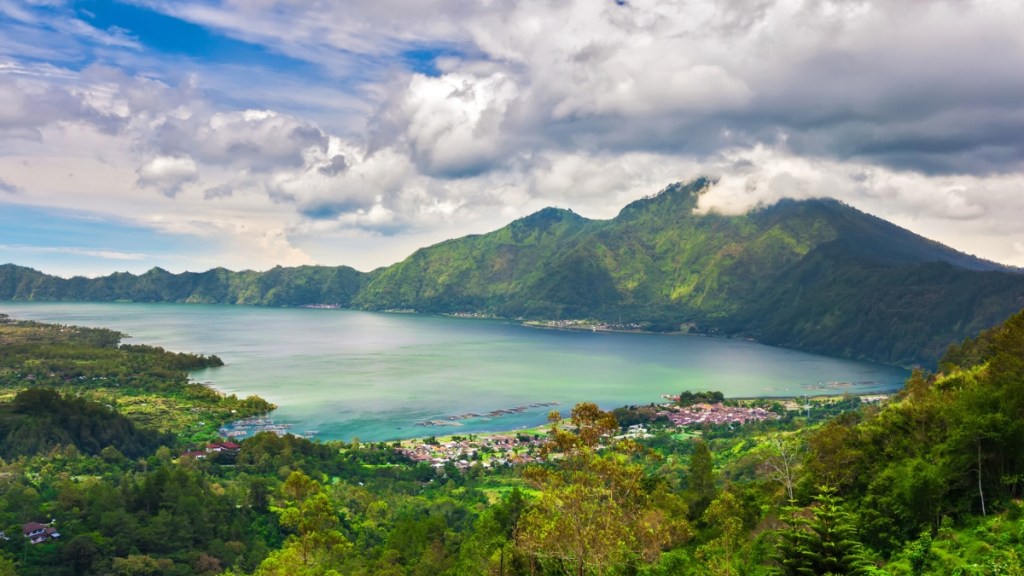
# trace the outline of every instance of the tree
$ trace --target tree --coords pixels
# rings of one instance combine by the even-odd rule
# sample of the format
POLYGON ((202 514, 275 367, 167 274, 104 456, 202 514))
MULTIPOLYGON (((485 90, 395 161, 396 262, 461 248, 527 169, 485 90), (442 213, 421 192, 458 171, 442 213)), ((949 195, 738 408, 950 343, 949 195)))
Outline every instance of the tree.
POLYGON ((117 576, 158 576, 165 573, 173 566, 173 562, 167 559, 158 559, 145 555, 130 555, 123 558, 114 558, 112 563, 113 573, 117 576))
POLYGON ((292 471, 282 486, 281 490, 285 497, 291 501, 298 502, 303 501, 313 494, 320 492, 320 485, 303 473, 298 471, 292 471))
POLYGON ((868 574, 870 568, 863 546, 855 538, 853 524, 849 513, 843 509, 841 499, 836 496, 833 488, 821 487, 814 506, 809 510, 791 508, 787 529, 780 532, 778 546, 776 550, 777 574, 781 576, 851 575, 856 576, 868 574))
POLYGON ((546 451, 550 452, 571 453, 584 449, 591 449, 597 446, 603 437, 607 437, 619 430, 619 426, 613 414, 601 410, 595 403, 578 403, 572 410, 570 420, 573 430, 567 430, 560 425, 562 415, 556 410, 549 413, 548 420, 551 425, 546 451))
POLYGON ((804 480, 813 482, 810 486, 825 485, 844 491, 859 481, 866 480, 866 475, 861 473, 867 456, 861 448, 861 444, 856 425, 856 417, 852 415, 842 415, 830 421, 812 435, 808 440, 807 451, 804 456, 804 469, 807 473, 804 480))
POLYGON ((341 556, 351 545, 340 530, 340 520, 333 503, 321 489, 320 484, 300 472, 292 472, 282 486, 282 492, 289 501, 289 505, 281 511, 279 521, 282 527, 292 532, 282 549, 274 552, 261 564, 255 573, 260 576, 309 576, 331 574, 341 556))
POLYGON ((14 562, 5 556, 0 555, 0 576, 17 576, 17 572, 16 567, 14 562))
POLYGON ((794 488, 800 457, 800 446, 795 442, 786 440, 776 435, 768 441, 768 452, 762 464, 762 469, 767 477, 782 484, 786 492, 788 501, 794 501, 794 488))
POLYGON ((617 427, 613 417, 592 404, 582 404, 573 409, 574 432, 560 428, 558 414, 553 412, 551 440, 545 452, 561 456, 552 465, 530 467, 524 473, 526 480, 541 493, 519 518, 516 534, 517 545, 522 551, 541 563, 565 566, 577 576, 593 572, 601 574, 613 566, 626 564, 636 558, 655 559, 664 547, 687 539, 690 535, 685 506, 679 498, 663 490, 648 490, 645 467, 629 458, 637 454, 630 445, 608 447, 599 454, 596 448, 601 439, 617 427))
POLYGON ((712 454, 706 443, 695 439, 694 451, 690 460, 689 472, 687 478, 687 488, 686 492, 687 502, 690 510, 691 518, 700 518, 708 507, 715 497, 715 483, 712 454))
POLYGON ((520 517, 528 504, 520 488, 515 487, 500 501, 487 508, 476 520, 471 531, 459 547, 459 569, 454 573, 461 574, 491 574, 495 576, 505 576, 524 573, 526 569, 525 556, 515 548, 515 537, 520 517))
POLYGON ((991 470, 1006 472, 1007 468, 1000 460, 1005 451, 1006 435, 1014 426, 1010 419, 1001 412, 1002 406, 994 391, 984 382, 969 385, 958 391, 956 400, 952 406, 953 412, 950 416, 950 437, 944 448, 953 451, 949 462, 974 476, 980 511, 983 516, 987 514, 985 483, 992 484, 999 476, 991 470))
POLYGON ((747 533, 744 528, 743 517, 743 512, 740 502, 732 492, 725 490, 710 504, 704 514, 704 523, 715 528, 718 535, 697 549, 697 556, 712 575, 730 576, 735 574, 734 557, 747 539, 747 533))
POLYGON ((73 538, 61 551, 62 562, 71 568, 73 575, 86 574, 92 571, 94 563, 101 557, 103 552, 100 547, 99 538, 94 534, 83 534, 73 538))

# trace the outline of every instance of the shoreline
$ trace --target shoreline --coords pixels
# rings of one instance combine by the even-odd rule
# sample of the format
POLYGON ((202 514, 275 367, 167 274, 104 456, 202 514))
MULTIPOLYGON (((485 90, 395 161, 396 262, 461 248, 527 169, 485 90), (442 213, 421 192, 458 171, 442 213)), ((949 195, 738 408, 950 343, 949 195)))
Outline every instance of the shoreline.
MULTIPOLYGON (((578 332, 658 335, 675 336, 701 336, 708 337, 711 335, 700 332, 678 330, 670 331, 657 331, 640 328, 632 328, 616 327, 617 325, 597 322, 590 324, 583 321, 523 320, 507 320, 511 322, 515 322, 524 327, 539 329, 578 332), (558 322, 566 322, 566 324, 552 324, 558 322)), ((752 339, 746 339, 750 341, 757 342, 752 339)))
MULTIPOLYGON (((427 464, 435 468, 452 466, 464 471, 474 466, 489 468, 496 466, 513 466, 543 461, 542 453, 537 452, 549 441, 548 434, 551 422, 537 426, 506 431, 440 435, 391 441, 391 447, 417 464, 427 464)), ((701 433, 693 428, 714 425, 738 426, 800 415, 805 410, 810 411, 813 402, 820 408, 841 400, 842 397, 822 396, 800 398, 788 397, 782 404, 782 412, 776 412, 764 406, 766 398, 734 399, 739 405, 697 403, 680 407, 671 395, 662 395, 668 402, 658 404, 657 419, 664 418, 669 422, 654 424, 657 420, 651 417, 631 425, 614 435, 616 439, 653 438, 652 432, 666 433, 676 440, 683 441, 701 433)), ((866 394, 855 396, 864 404, 886 403, 893 394, 866 394)), ((568 422, 568 418, 562 418, 562 423, 568 422)))
MULTIPOLYGON (((430 438, 442 443, 457 438, 504 436, 513 436, 527 434, 546 434, 550 425, 546 420, 537 424, 511 428, 489 428, 481 430, 462 430, 461 422, 447 420, 447 417, 438 417, 437 421, 444 419, 445 423, 432 426, 414 425, 412 429, 421 429, 426 434, 373 440, 359 437, 323 439, 318 437, 319 431, 311 435, 307 433, 292 433, 292 435, 327 444, 336 443, 351 443, 353 439, 358 439, 360 443, 371 444, 397 444, 404 447, 408 443, 423 443, 430 438), (437 430, 436 434, 429 434, 430 430, 437 430)), ((899 388, 888 392, 875 392, 860 394, 831 394, 731 397, 724 400, 740 403, 744 408, 747 404, 761 402, 782 404, 788 412, 799 412, 805 409, 807 403, 812 402, 820 404, 837 402, 846 397, 857 397, 865 404, 875 404, 888 401, 898 393, 899 388)), ((607 408, 609 412, 621 408, 672 405, 673 401, 664 394, 661 402, 652 402, 640 404, 629 404, 607 408)), ((297 424, 288 423, 272 424, 274 428, 289 429, 294 428, 297 424)), ((272 421, 273 410, 262 417, 272 421)), ((236 440, 244 440, 252 436, 230 438, 236 440)), ((568 414, 563 414, 563 421, 568 419, 568 414)), ((234 422, 224 425, 230 428, 234 422)))

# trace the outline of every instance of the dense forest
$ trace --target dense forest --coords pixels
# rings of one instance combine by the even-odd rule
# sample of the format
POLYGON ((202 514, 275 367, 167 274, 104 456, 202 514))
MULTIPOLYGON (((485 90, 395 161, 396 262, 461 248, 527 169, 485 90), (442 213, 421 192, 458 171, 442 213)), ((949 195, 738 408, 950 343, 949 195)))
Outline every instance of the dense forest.
POLYGON ((697 213, 698 197, 714 183, 703 178, 688 184, 674 184, 656 195, 629 204, 612 220, 589 220, 568 210, 547 208, 490 233, 458 238, 417 251, 402 262, 364 274, 349 267, 308 266, 237 272, 221 269, 173 274, 157 267, 142 275, 118 273, 103 277, 62 279, 10 264, 0 266, 0 300, 180 302, 286 306, 325 305, 376 310, 412 310, 429 313, 478 314, 537 320, 581 320, 660 331, 684 330, 749 337, 768 343, 833 355, 904 365, 934 365, 948 345, 1001 322, 1024 305, 1024 273, 963 254, 833 200, 784 201, 739 216, 697 213))
MULTIPOLYGON (((764 404, 779 417, 745 425, 701 425, 681 431, 658 420, 656 406, 632 406, 608 412, 584 401, 566 415, 551 414, 549 431, 530 465, 489 465, 485 454, 471 458, 469 465, 413 463, 388 443, 322 443, 264 432, 221 451, 203 447, 217 440, 215 423, 272 408, 257 398, 238 400, 187 382, 187 368, 218 363, 216 358, 178 354, 142 346, 120 346, 118 333, 4 320, 0 325, 0 427, 5 435, 0 476, 0 575, 188 575, 473 574, 523 575, 940 574, 977 575, 1024 574, 1024 507, 1020 501, 1024 468, 1024 313, 947 351, 937 373, 915 372, 898 395, 879 405, 854 398, 823 399, 790 411, 775 400, 764 404), (33 545, 20 531, 31 521, 60 534, 33 545), (644 424, 644 434, 625 434, 625 422, 644 424)), ((714 392, 684 394, 683 403, 720 400, 714 392)))

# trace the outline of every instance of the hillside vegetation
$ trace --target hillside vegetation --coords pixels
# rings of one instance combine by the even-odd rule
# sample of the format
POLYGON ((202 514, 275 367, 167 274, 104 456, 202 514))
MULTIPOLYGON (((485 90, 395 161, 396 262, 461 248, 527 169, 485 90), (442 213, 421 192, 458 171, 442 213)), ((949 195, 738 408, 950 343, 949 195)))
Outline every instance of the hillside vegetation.
POLYGON ((833 200, 786 201, 739 216, 694 213, 699 196, 712 183, 704 179, 671 186, 653 197, 631 203, 612 220, 589 220, 567 210, 547 208, 490 233, 451 240, 419 250, 402 262, 365 274, 346 267, 275 268, 264 273, 217 270, 174 275, 157 268, 140 276, 118 274, 96 279, 61 279, 12 265, 0 266, 0 299, 49 300, 207 302, 285 306, 324 304, 375 310, 401 309, 432 313, 469 313, 537 320, 583 319, 619 325, 638 325, 655 330, 685 330, 756 338, 762 342, 826 354, 905 365, 934 363, 949 345, 1000 322, 1024 305, 1024 274, 947 248, 833 200))
MULTIPOLYGON (((43 575, 319 576, 324 575, 681 576, 834 574, 888 576, 1019 576, 1024 574, 1024 456, 1024 312, 1020 315, 949 350, 940 373, 916 372, 899 395, 883 405, 862 405, 858 398, 822 399, 788 412, 774 399, 763 402, 780 416, 745 425, 695 425, 684 432, 661 424, 654 406, 624 407, 609 413, 583 401, 567 415, 551 414, 550 429, 531 464, 482 466, 487 454, 468 456, 473 465, 412 463, 391 444, 321 443, 264 433, 241 441, 237 451, 195 456, 196 443, 214 438, 191 435, 175 413, 158 413, 150 423, 175 434, 158 434, 136 414, 119 414, 123 401, 144 393, 149 401, 185 401, 187 384, 160 362, 211 361, 204 357, 117 347, 116 333, 8 321, 0 324, 0 334, 20 349, 0 362, 9 377, 37 357, 52 365, 45 382, 6 378, 0 418, 32 418, 53 431, 52 442, 5 444, 0 466, 0 530, 0 574, 43 575), (110 372, 147 385, 106 389, 110 406, 88 400, 100 384, 70 376, 87 367, 90 353, 110 372), (26 522, 46 522, 60 531, 60 538, 32 545, 18 533, 26 522), (646 425, 649 435, 625 436, 615 415, 646 425), (141 350, 153 359, 154 373, 130 361, 141 350)), ((244 403, 222 396, 204 406, 232 405, 241 413, 244 403)), ((715 392, 698 392, 681 400, 720 400, 715 392)), ((202 417, 221 421, 231 415, 214 411, 202 417)))
POLYGON ((219 268, 200 273, 189 272, 174 274, 156 267, 144 274, 117 273, 93 279, 81 277, 63 279, 26 268, 7 264, 0 266, 0 299, 11 300, 112 302, 116 301, 149 302, 210 303, 275 306, 294 306, 316 303, 328 303, 347 307, 365 280, 365 274, 348 267, 301 266, 293 268, 276 267, 264 272, 245 271, 235 272, 219 268))
POLYGON ((78 450, 92 454, 110 445, 132 457, 168 441, 166 435, 150 435, 144 428, 176 433, 183 438, 210 438, 219 423, 243 415, 264 414, 274 406, 257 397, 243 399, 222 395, 206 386, 188 381, 188 371, 224 365, 219 357, 167 351, 157 346, 119 344, 124 335, 108 329, 67 326, 13 320, 0 313, 0 401, 12 402, 0 405, 0 438, 6 439, 0 457, 12 457, 61 445, 74 445, 78 450))

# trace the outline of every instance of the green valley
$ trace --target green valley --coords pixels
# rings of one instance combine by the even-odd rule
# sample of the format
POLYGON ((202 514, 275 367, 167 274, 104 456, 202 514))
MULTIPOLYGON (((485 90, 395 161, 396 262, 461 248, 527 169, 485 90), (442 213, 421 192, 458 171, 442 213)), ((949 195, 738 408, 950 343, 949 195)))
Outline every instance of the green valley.
POLYGON ((1024 572, 1024 509, 1018 501, 1024 472, 1021 401, 1024 378, 1024 312, 948 350, 939 373, 915 372, 898 394, 886 400, 839 397, 793 403, 778 399, 731 401, 714 392, 682 393, 678 407, 628 406, 609 412, 581 402, 567 414, 552 413, 548 429, 490 438, 429 438, 421 443, 312 442, 302 438, 262 433, 234 444, 215 440, 217 424, 273 408, 262 400, 227 397, 186 381, 184 369, 218 365, 217 357, 175 353, 142 345, 121 346, 118 332, 7 320, 0 323, 2 390, 0 484, 0 573, 27 575, 369 575, 718 575, 735 574, 1012 575, 1024 572), (732 419, 671 421, 664 414, 697 415, 706 410, 756 417, 741 425, 732 419), (42 533, 31 541, 19 533, 23 527, 42 533), (139 401, 170 410, 138 410, 139 401))

